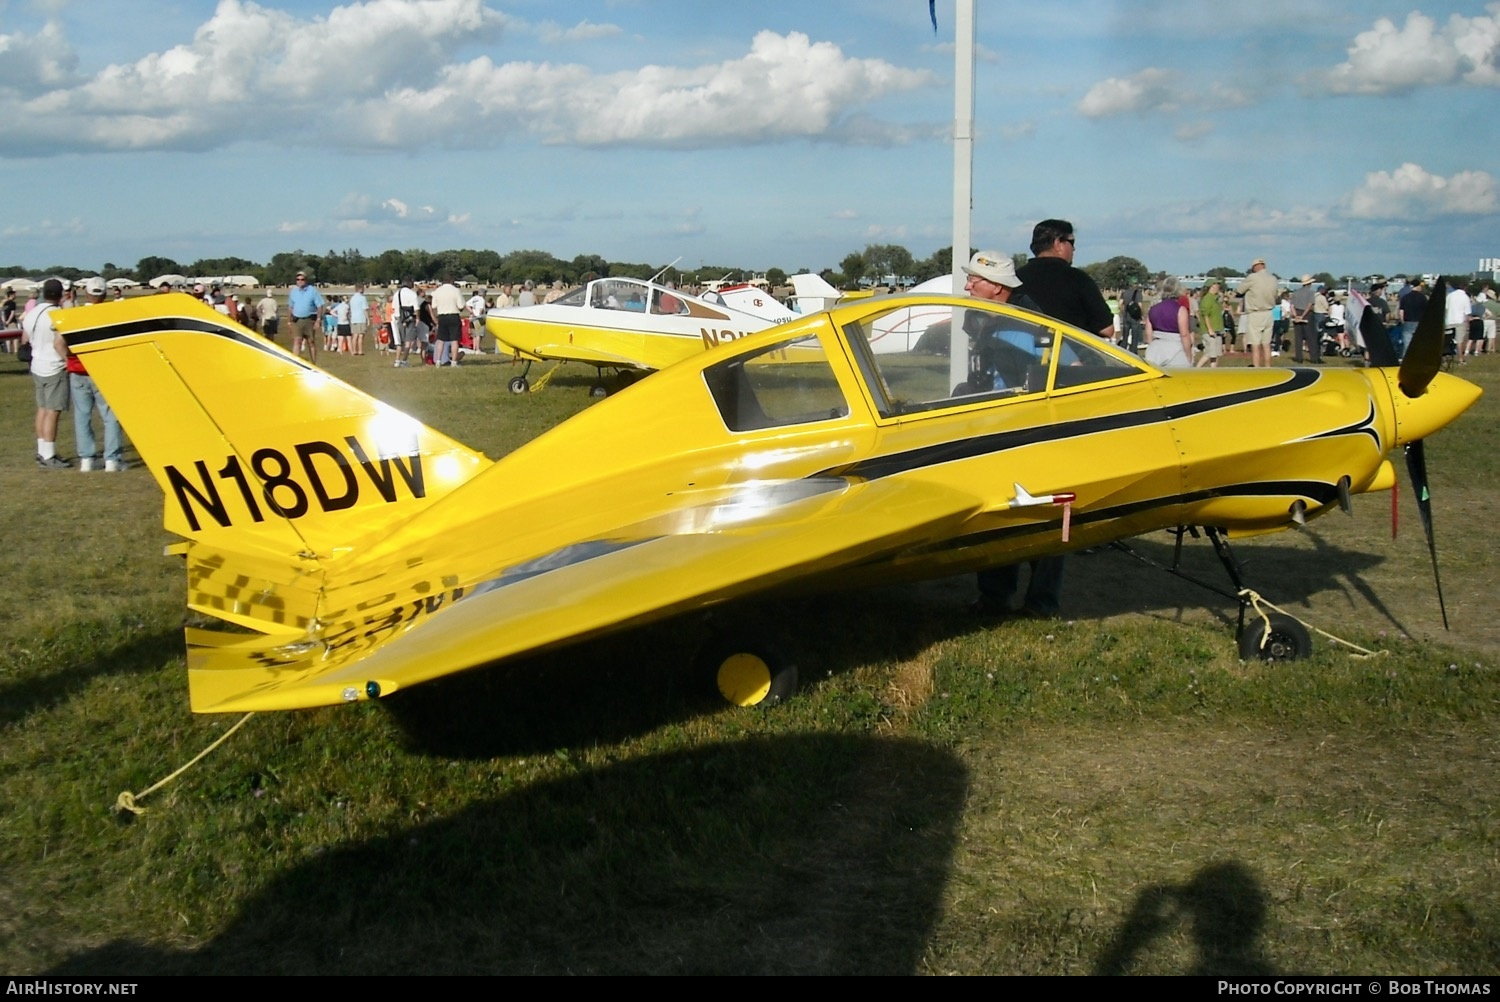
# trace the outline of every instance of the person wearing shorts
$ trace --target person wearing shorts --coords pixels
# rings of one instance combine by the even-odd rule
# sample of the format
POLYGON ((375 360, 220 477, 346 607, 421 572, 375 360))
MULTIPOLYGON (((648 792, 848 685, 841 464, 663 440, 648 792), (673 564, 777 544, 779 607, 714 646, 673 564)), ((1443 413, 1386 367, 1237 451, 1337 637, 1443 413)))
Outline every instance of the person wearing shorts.
POLYGON ((67 345, 54 326, 50 314, 59 307, 62 296, 62 284, 58 279, 48 279, 43 285, 41 301, 22 319, 23 340, 33 348, 30 370, 35 385, 36 415, 34 424, 37 448, 36 460, 39 467, 48 470, 71 469, 71 463, 56 454, 56 435, 60 414, 70 406, 69 381, 66 365, 67 345))
POLYGON ((299 355, 305 343, 311 361, 316 362, 318 341, 322 335, 320 329, 325 304, 319 292, 308 281, 305 273, 299 271, 288 295, 288 307, 291 320, 293 353, 299 355))
POLYGON ((1251 266, 1250 272, 1239 284, 1236 291, 1243 301, 1244 306, 1242 314, 1245 318, 1245 332, 1246 342, 1251 358, 1251 365, 1257 367, 1269 367, 1271 363, 1272 310, 1275 305, 1279 284, 1275 276, 1266 270, 1264 259, 1256 259, 1251 266))
POLYGON ((407 279, 402 284, 393 297, 392 325, 394 337, 398 345, 398 357, 394 364, 395 367, 407 367, 409 354, 414 350, 418 352, 418 361, 422 359, 421 346, 426 334, 418 318, 421 306, 421 301, 412 285, 411 280, 407 279))

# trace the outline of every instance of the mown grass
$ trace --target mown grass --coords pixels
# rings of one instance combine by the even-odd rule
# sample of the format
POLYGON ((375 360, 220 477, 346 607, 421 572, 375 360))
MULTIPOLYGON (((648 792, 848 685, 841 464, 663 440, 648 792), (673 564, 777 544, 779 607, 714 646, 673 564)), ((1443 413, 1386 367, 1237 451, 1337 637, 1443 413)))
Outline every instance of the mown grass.
MULTIPOLYGON (((1402 538, 1391 542, 1388 498, 1356 498, 1356 514, 1240 546, 1252 584, 1302 617, 1384 653, 1359 660, 1328 645, 1295 666, 1240 663, 1226 602, 1110 551, 1069 561, 1066 620, 988 625, 968 618, 968 580, 765 603, 740 614, 780 631, 803 667, 804 692, 770 713, 727 712, 705 696, 688 666, 703 625, 678 621, 419 687, 379 703, 257 717, 199 767, 144 802, 151 811, 127 823, 110 810, 119 790, 142 790, 220 735, 234 721, 186 711, 181 565, 161 556, 160 493, 148 477, 40 473, 31 462, 29 379, 0 355, 0 480, 8 609, 0 630, 0 963, 8 973, 552 972, 997 973, 1495 973, 1500 967, 1500 811, 1495 544, 1481 516, 1495 495, 1499 368, 1489 358, 1467 367, 1490 395, 1428 448, 1453 634, 1442 634, 1414 510, 1404 497, 1402 538)), ((584 406, 592 370, 562 371, 545 392, 511 398, 498 360, 442 373, 334 357, 330 369, 495 457, 584 406)), ((1217 567, 1200 542, 1189 565, 1212 579, 1217 567)), ((1138 542, 1153 559, 1170 559, 1169 539, 1138 542)))

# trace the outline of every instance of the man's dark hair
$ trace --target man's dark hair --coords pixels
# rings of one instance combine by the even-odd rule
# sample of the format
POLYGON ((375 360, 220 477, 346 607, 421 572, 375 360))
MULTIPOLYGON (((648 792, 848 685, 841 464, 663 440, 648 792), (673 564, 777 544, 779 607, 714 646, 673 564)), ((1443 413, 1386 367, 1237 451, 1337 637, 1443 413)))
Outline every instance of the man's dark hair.
POLYGON ((45 280, 42 286, 42 297, 45 301, 57 303, 61 300, 63 293, 63 288, 60 280, 54 278, 45 280))
POLYGON ((1048 250, 1061 238, 1070 237, 1074 234, 1074 228, 1069 221, 1058 219, 1047 219, 1036 224, 1030 245, 1030 251, 1034 256, 1048 250))

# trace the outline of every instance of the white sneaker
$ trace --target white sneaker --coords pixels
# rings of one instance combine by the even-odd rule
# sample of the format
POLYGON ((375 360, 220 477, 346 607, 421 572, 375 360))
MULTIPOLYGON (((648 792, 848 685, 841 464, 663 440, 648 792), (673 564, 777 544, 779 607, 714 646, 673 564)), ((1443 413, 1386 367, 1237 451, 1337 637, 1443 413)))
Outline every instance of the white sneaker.
POLYGON ((122 460, 106 460, 104 468, 105 472, 122 472, 128 469, 128 464, 122 460))
POLYGON ((89 472, 95 469, 94 465, 95 459, 86 457, 79 460, 79 469, 83 472, 89 472))

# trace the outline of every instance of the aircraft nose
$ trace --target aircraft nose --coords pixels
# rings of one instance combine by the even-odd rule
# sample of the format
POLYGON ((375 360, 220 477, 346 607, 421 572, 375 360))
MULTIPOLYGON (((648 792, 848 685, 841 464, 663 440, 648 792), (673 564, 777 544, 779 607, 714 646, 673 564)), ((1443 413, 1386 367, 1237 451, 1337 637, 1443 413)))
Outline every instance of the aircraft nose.
POLYGON ((1448 425, 1478 400, 1483 391, 1473 383, 1446 373, 1437 373, 1421 395, 1410 399, 1399 389, 1397 369, 1390 368, 1381 370, 1387 381, 1394 410, 1396 445, 1405 445, 1422 439, 1448 425))

